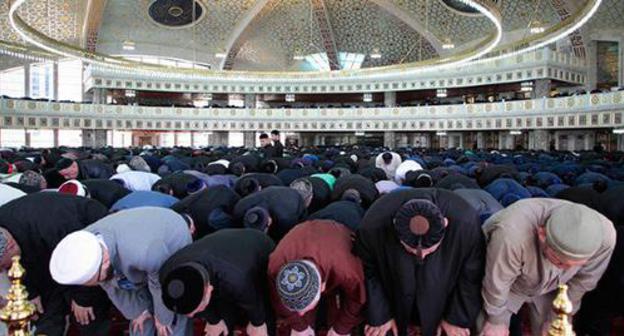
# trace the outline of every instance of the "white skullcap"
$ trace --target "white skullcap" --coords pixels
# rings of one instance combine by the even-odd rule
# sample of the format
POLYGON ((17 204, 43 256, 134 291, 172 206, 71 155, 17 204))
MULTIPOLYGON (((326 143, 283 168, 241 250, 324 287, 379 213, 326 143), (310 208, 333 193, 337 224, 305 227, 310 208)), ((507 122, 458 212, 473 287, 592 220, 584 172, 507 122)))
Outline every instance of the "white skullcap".
POLYGON ((88 189, 82 183, 77 180, 69 180, 61 185, 58 190, 59 193, 63 193, 84 197, 89 197, 88 189))
POLYGON ((209 165, 219 164, 223 165, 226 169, 230 167, 229 166, 230 162, 229 161, 224 159, 220 159, 220 160, 215 161, 208 164, 209 165))
POLYGON ((124 163, 117 166, 116 171, 119 174, 130 171, 132 171, 132 170, 128 165, 124 163))
POLYGON ((102 248, 97 237, 92 233, 85 231, 76 231, 63 238, 53 251, 50 262, 50 272, 53 279, 58 283, 64 285, 83 285, 94 277, 99 271, 102 261, 102 248))
POLYGON ((357 155, 354 154, 350 156, 351 160, 355 162, 359 161, 358 160, 358 159, 357 155))

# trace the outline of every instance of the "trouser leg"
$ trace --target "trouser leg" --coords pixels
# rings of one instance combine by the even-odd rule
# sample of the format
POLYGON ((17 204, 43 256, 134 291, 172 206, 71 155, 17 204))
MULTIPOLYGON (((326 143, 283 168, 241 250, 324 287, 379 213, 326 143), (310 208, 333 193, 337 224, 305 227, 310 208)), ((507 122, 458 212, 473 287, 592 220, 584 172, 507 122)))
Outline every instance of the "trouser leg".
POLYGON ((60 336, 64 335, 67 326, 66 317, 69 313, 70 309, 69 305, 64 296, 66 289, 62 289, 59 285, 41 298, 44 311, 45 312, 39 315, 37 320, 34 324, 35 328, 35 335, 60 336))

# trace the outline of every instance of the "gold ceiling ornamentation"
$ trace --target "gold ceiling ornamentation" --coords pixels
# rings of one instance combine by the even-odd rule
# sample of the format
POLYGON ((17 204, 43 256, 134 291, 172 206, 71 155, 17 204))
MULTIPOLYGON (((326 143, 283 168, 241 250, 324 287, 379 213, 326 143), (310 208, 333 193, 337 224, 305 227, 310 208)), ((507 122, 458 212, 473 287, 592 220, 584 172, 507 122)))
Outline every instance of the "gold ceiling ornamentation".
POLYGON ((461 0, 475 8, 491 21, 495 29, 485 39, 468 50, 450 56, 433 58, 428 60, 397 65, 355 70, 346 70, 327 72, 263 72, 241 71, 225 71, 189 69, 181 69, 163 66, 151 65, 87 51, 78 47, 55 40, 30 26, 20 17, 18 9, 29 0, 17 0, 10 5, 9 18, 12 28, 25 40, 43 49, 63 56, 82 59, 84 62, 101 66, 134 73, 138 72, 161 76, 170 76, 184 78, 200 78, 204 79, 221 78, 241 79, 255 81, 294 79, 295 80, 309 80, 333 78, 367 78, 384 77, 393 74, 405 76, 427 71, 461 65, 486 54, 496 47, 502 38, 502 20, 498 7, 494 5, 493 0, 461 0))

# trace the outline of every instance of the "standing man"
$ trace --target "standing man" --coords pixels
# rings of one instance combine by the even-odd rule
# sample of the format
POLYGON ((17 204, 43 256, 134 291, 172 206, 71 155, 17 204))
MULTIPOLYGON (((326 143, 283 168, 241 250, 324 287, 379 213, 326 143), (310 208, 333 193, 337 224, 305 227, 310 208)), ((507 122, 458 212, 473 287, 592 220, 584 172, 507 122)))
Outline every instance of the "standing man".
POLYGON ((305 336, 314 335, 315 319, 319 320, 323 318, 317 315, 317 309, 322 297, 328 306, 327 326, 329 330, 327 336, 350 335, 362 319, 362 314, 366 300, 364 277, 361 261, 352 252, 352 231, 343 225, 332 221, 316 220, 302 223, 291 230, 278 245, 269 260, 268 272, 272 302, 277 314, 284 319, 291 332, 290 336, 305 336))
POLYGON ((272 144, 268 134, 264 133, 262 133, 259 137, 261 146, 260 151, 264 160, 267 160, 272 158, 276 156, 275 153, 275 149, 272 144))
POLYGON ((280 158, 283 157, 284 146, 281 142, 280 136, 280 132, 278 130, 274 130, 272 131, 271 132, 271 138, 273 142, 274 153, 274 157, 280 158))
POLYGON ((163 264, 169 257, 192 241, 186 220, 180 215, 169 209, 150 207, 141 207, 118 212, 102 219, 82 230, 69 235, 59 243, 52 254, 50 262, 50 271, 54 280, 64 285, 101 286, 118 309, 131 323, 131 335, 151 336, 157 333, 158 336, 181 336, 191 332, 187 318, 182 315, 177 315, 166 308, 162 301, 162 295, 158 272, 163 264))
POLYGON ((38 311, 38 318, 35 324, 38 335, 63 336, 66 328, 66 315, 73 311, 72 317, 78 324, 81 335, 108 335, 110 324, 108 320, 108 312, 110 305, 105 293, 98 289, 85 290, 81 289, 75 290, 60 285, 53 281, 48 264, 54 248, 64 237, 73 232, 80 230, 102 218, 108 213, 107 209, 97 201, 88 198, 52 192, 38 192, 14 200, 0 207, 0 271, 6 271, 11 265, 13 256, 20 256, 22 265, 26 270, 24 283, 38 311))
POLYGON ((453 192, 440 189, 406 189, 388 194, 376 201, 366 214, 360 227, 355 250, 362 260, 366 276, 366 287, 369 301, 366 331, 366 336, 384 336, 391 330, 395 336, 408 335, 408 327, 420 327, 422 336, 433 336, 441 332, 455 336, 468 336, 471 328, 475 326, 481 307, 481 282, 483 277, 485 245, 478 214, 467 202, 453 192))
POLYGON ((205 329, 206 335, 234 335, 234 326, 245 325, 248 336, 265 336, 274 334, 274 323, 269 300, 266 273, 269 257, 275 246, 271 239, 260 231, 249 229, 225 229, 209 235, 175 253, 160 269, 160 281, 163 287, 163 302, 171 311, 191 317, 200 317, 208 321, 205 329))
POLYGON ((505 336, 509 334, 510 315, 517 313, 524 304, 528 305, 533 335, 541 335, 553 319, 552 304, 559 284, 568 284, 568 293, 574 308, 574 314, 580 307, 581 299, 585 293, 594 289, 607 267, 615 246, 616 234, 612 223, 605 217, 586 206, 561 200, 534 198, 519 201, 491 217, 484 225, 483 229, 488 240, 486 270, 482 292, 484 302, 485 322, 483 329, 483 336, 505 336))

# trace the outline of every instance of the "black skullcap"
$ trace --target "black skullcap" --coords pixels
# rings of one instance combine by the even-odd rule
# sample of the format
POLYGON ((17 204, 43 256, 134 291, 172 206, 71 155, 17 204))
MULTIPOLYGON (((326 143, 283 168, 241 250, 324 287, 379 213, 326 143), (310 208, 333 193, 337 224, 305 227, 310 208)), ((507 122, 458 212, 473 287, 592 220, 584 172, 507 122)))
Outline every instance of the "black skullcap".
POLYGON ((261 190, 261 185, 259 181, 255 178, 251 177, 243 177, 238 185, 235 186, 236 192, 242 197, 252 194, 261 190))
POLYGON ((390 164, 393 158, 393 156, 390 152, 386 152, 382 154, 382 158, 385 164, 390 164))
POLYGON ((341 198, 341 200, 345 201, 349 201, 354 203, 357 204, 361 204, 362 202, 361 196, 359 191, 355 189, 347 189, 343 194, 341 198))
POLYGON ((60 171, 70 167, 74 162, 74 160, 67 158, 62 158, 56 162, 55 167, 58 171, 60 171))
POLYGON ((202 190, 205 186, 204 182, 200 179, 199 178, 187 184, 186 190, 187 188, 187 193, 192 194, 202 190))
POLYGON ((230 168, 231 172, 236 176, 242 176, 245 172, 246 169, 244 164, 241 162, 237 162, 230 166, 230 168))
POLYGON ((436 205, 430 201, 426 200, 417 199, 409 201, 402 205, 395 215, 394 220, 394 227, 400 240, 412 248, 428 248, 440 242, 445 233, 444 216, 436 205), (418 220, 419 216, 425 218, 427 223, 418 220))
POLYGON ((191 262, 182 265, 171 270, 165 278, 162 288, 162 296, 165 306, 170 310, 178 314, 186 315, 194 311, 200 304, 204 297, 204 288, 210 281, 208 271, 201 265, 195 262, 191 262))
POLYGON ((243 221, 245 227, 259 230, 265 232, 269 229, 268 225, 269 225, 270 214, 268 210, 263 207, 257 206, 246 211, 243 221))

